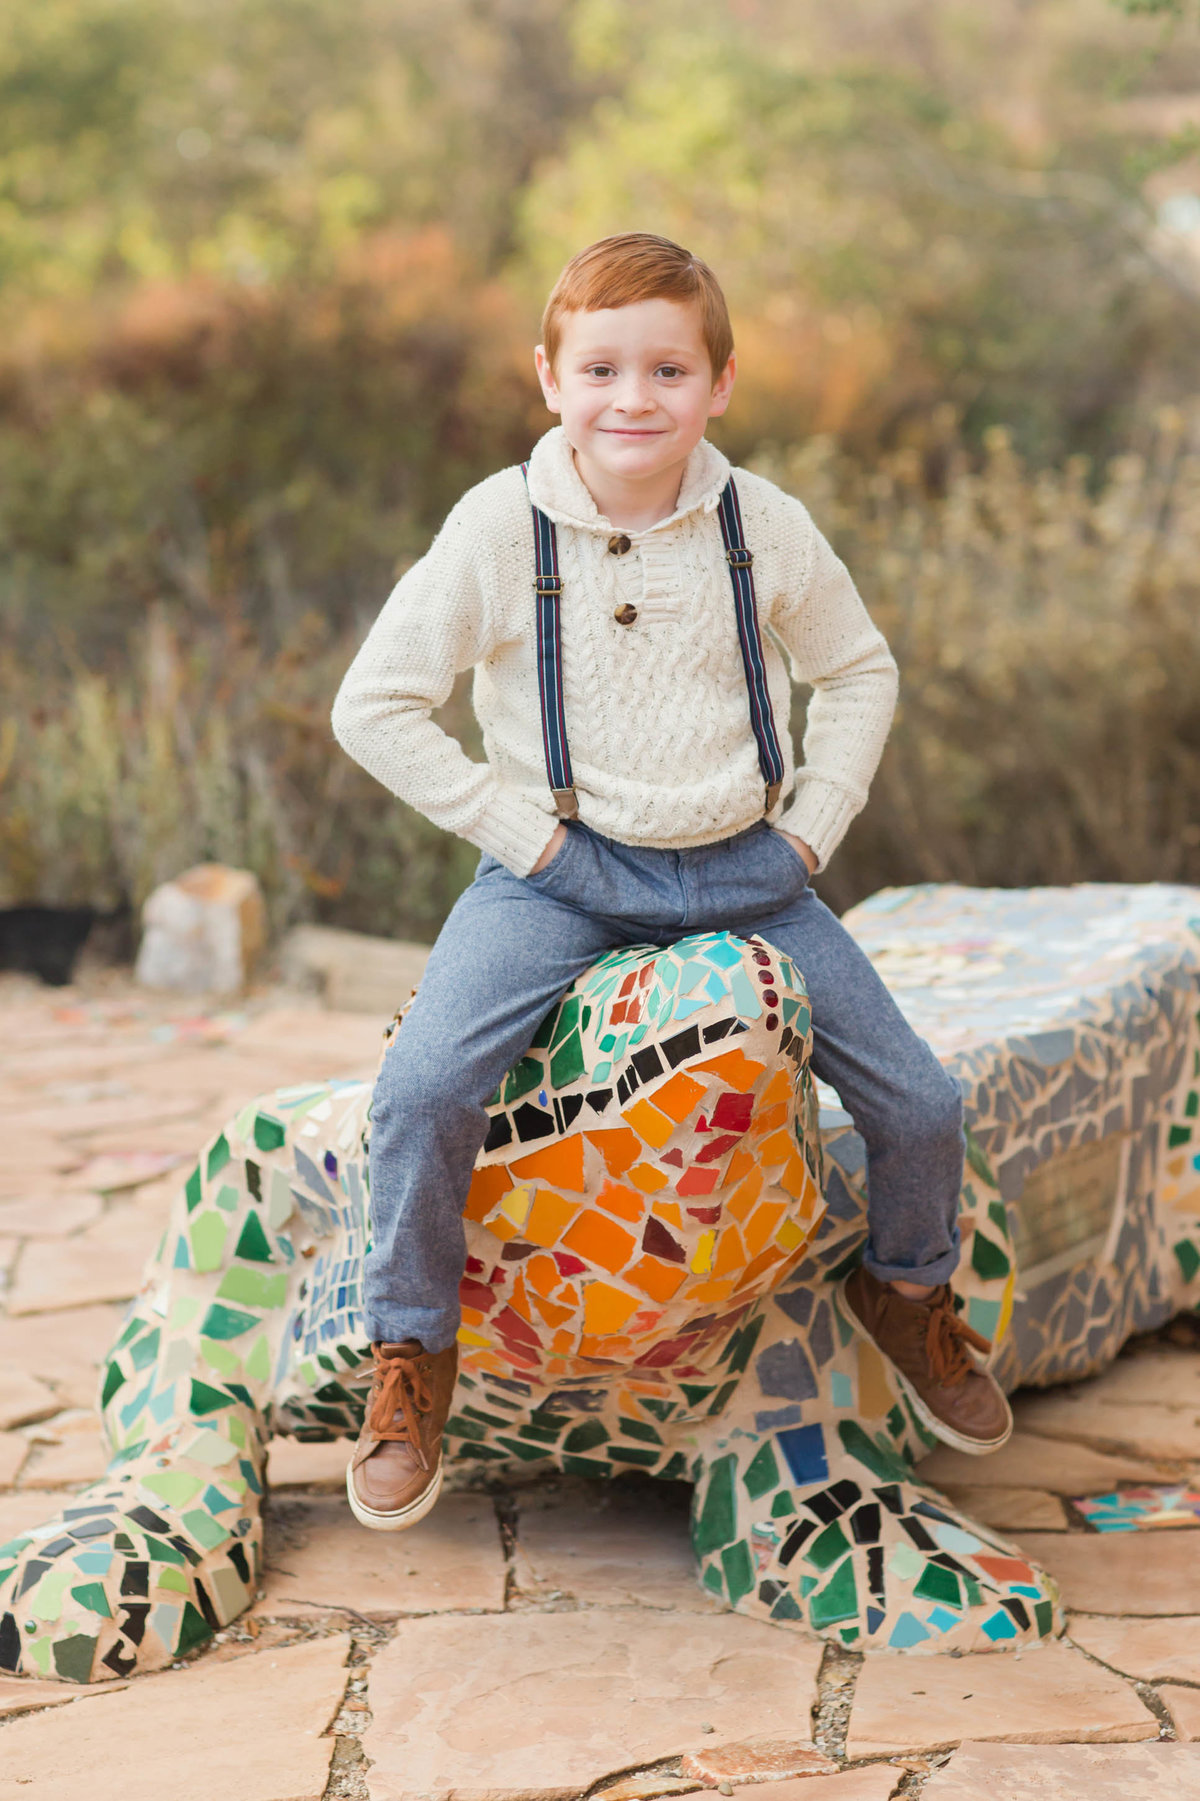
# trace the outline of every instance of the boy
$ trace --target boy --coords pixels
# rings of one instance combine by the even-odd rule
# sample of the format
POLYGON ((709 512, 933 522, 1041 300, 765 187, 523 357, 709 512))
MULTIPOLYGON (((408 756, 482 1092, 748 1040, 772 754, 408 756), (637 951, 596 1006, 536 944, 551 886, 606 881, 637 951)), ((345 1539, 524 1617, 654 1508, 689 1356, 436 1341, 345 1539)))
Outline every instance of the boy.
POLYGON ((373 1244, 365 1269, 365 1312, 377 1367, 366 1422, 346 1478, 351 1508, 370 1528, 403 1530, 432 1507, 441 1483, 441 1438, 457 1371, 458 1288, 466 1257, 461 1212, 487 1122, 484 1105, 572 980, 610 949, 721 928, 767 938, 802 970, 812 999, 814 1071, 838 1090, 864 1137, 869 1157, 870 1243, 841 1296, 851 1321, 893 1361, 929 1428, 962 1450, 989 1451, 1007 1439, 1012 1419, 1000 1388, 972 1359, 946 1283, 957 1262, 963 1142, 960 1091, 904 1020, 861 951, 808 886, 864 803, 895 708, 896 666, 842 565, 796 499, 728 462, 702 435, 731 399, 736 367, 726 304, 712 271, 675 243, 634 232, 594 243, 566 266, 548 301, 535 363, 548 408, 562 420, 538 442, 525 469, 508 468, 472 489, 455 507, 427 555, 401 579, 346 676, 332 718, 341 745, 396 794, 484 852, 475 879, 451 912, 374 1091, 370 1159, 373 1244), (477 766, 429 718, 469 666, 488 761, 477 766), (788 672, 766 625, 812 690, 801 770, 790 767, 788 672))

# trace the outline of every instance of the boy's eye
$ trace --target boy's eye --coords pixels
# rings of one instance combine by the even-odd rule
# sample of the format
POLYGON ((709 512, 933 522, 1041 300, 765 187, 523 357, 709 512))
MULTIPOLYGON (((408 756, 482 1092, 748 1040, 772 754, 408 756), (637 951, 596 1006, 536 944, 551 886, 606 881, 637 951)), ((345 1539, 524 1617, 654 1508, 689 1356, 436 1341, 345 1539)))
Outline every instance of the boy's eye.
POLYGON ((610 365, 597 363, 588 367, 587 372, 590 376, 605 378, 615 374, 615 369, 610 365))
POLYGON ((669 364, 664 364, 659 367, 658 373, 669 378, 673 378, 681 375, 685 372, 678 366, 669 364))

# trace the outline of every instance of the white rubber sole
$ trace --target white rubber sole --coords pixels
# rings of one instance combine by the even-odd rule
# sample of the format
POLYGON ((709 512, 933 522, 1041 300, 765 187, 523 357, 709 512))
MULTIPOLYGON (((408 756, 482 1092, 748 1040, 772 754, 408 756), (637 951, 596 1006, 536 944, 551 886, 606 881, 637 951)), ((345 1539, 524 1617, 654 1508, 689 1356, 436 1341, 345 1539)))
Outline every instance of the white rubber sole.
POLYGON ((1011 1436, 1014 1424, 1011 1408, 1004 1396, 1007 1422, 1004 1432, 992 1440, 983 1441, 960 1434, 933 1414, 904 1374, 884 1353, 862 1323, 845 1294, 845 1277, 835 1290, 835 1302, 841 1315, 857 1336, 883 1356, 915 1413, 927 1430, 942 1442, 966 1454, 977 1456, 987 1455, 1001 1448, 1011 1436))
POLYGON ((395 1532, 402 1531, 414 1525, 432 1509, 440 1494, 443 1476, 443 1467, 440 1457, 437 1469, 427 1489, 405 1508, 389 1512, 381 1512, 368 1507, 357 1497, 353 1484, 353 1470, 348 1466, 346 1474, 346 1485, 349 1504, 356 1519, 369 1529, 395 1532))

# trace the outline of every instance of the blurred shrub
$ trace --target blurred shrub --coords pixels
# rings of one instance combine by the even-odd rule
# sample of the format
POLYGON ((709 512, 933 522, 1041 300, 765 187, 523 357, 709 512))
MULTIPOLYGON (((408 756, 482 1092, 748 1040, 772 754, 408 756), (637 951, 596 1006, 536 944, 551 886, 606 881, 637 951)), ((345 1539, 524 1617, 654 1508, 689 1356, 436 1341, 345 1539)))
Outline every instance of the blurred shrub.
POLYGON ((509 249, 513 202, 535 161, 556 143, 562 117, 590 97, 571 66, 561 0, 386 0, 11 0, 0 36, 0 312, 18 320, 28 297, 93 292, 115 282, 178 280, 197 274, 250 286, 326 275, 348 245, 382 228, 445 225, 479 271, 509 249))
MULTIPOLYGON (((249 632, 212 627, 178 634, 162 608, 151 609, 132 665, 114 677, 75 666, 31 681, 29 671, 7 657, 0 668, 0 906, 35 900, 49 904, 140 905, 155 884, 209 858, 253 869, 263 885, 274 931, 300 919, 322 919, 381 934, 431 940, 474 867, 478 854, 402 806, 342 753, 328 728, 331 699, 357 644, 312 613, 299 621, 286 648, 267 659, 249 632)), ((479 755, 467 695, 460 690, 439 717, 479 755)))
POLYGON ((198 627, 218 621, 252 628, 269 652, 285 645, 294 621, 312 608, 339 627, 373 617, 389 588, 466 486, 527 451, 535 433, 529 347, 516 334, 512 305, 500 289, 470 278, 445 232, 432 229, 405 239, 381 235, 352 247, 329 279, 254 290, 203 280, 145 285, 106 305, 43 307, 22 343, 0 346, 0 620, 10 641, 45 655, 51 632, 67 633, 86 662, 126 653, 149 601, 162 600, 198 627))
POLYGON ((945 408, 927 439, 866 468, 821 441, 761 458, 762 469, 802 496, 842 554, 901 665, 901 697, 895 725, 865 811, 819 886, 839 910, 884 885, 927 880, 1006 886, 1082 881, 1200 880, 1200 411, 1164 410, 1144 455, 1120 455, 1095 473, 1078 457, 1058 469, 1026 470, 1000 427, 989 432, 982 462, 968 457, 945 408))

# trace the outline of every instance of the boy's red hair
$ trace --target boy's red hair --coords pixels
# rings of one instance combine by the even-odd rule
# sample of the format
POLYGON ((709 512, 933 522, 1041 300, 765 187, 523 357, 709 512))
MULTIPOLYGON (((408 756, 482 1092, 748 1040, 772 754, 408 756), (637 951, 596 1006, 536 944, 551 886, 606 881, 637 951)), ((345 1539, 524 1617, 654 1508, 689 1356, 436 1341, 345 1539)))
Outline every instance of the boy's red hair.
POLYGON ((695 301, 699 308, 704 339, 715 379, 724 368, 735 346, 725 297, 715 275, 705 263, 673 241, 650 233, 632 232, 605 237, 582 250, 565 265, 547 301, 542 320, 542 341, 547 360, 553 369, 561 343, 562 320, 565 313, 615 308, 658 297, 681 302, 695 301))

